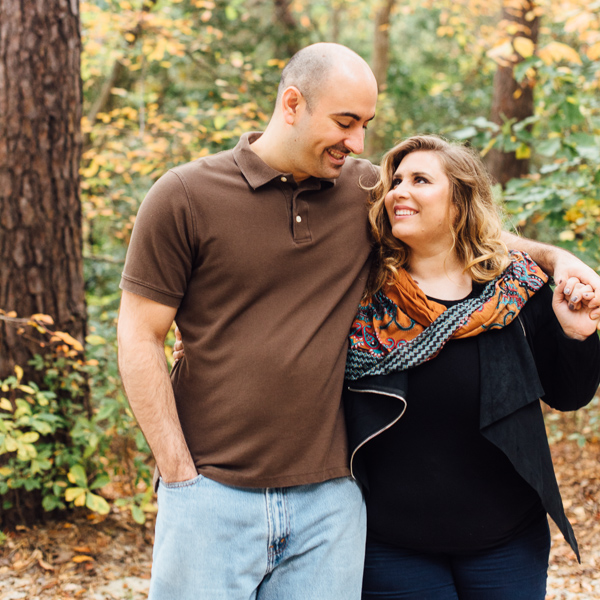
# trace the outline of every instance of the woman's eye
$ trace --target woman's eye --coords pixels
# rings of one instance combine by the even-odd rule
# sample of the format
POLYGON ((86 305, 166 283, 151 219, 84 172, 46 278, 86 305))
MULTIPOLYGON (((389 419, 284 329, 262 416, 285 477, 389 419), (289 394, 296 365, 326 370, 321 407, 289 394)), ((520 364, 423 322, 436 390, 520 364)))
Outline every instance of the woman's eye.
POLYGON ((395 189, 401 182, 401 180, 397 179, 393 179, 391 185, 391 189, 395 189))

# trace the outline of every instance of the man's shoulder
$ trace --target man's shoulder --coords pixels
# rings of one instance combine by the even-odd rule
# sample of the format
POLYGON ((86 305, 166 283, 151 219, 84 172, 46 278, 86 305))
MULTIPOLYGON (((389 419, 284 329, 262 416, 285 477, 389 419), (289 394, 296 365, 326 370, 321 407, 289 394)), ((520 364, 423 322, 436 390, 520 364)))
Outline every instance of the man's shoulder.
POLYGON ((213 173, 215 169, 219 171, 226 171, 230 169, 237 169, 233 155, 233 149, 229 149, 213 154, 201 157, 170 169, 170 172, 186 179, 192 177, 201 176, 208 173, 213 173))
POLYGON ((368 160, 360 158, 355 158, 351 157, 346 160, 339 179, 340 183, 349 183, 353 184, 357 182, 363 187, 370 187, 374 186, 378 178, 379 168, 368 160))

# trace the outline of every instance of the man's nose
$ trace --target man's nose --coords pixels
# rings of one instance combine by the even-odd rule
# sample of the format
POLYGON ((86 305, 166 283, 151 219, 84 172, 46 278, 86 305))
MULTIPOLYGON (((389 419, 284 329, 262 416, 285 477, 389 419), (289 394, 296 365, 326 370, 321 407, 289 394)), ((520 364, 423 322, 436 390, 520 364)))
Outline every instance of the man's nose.
POLYGON ((345 144, 350 151, 354 154, 359 155, 364 151, 364 144, 365 130, 361 127, 353 131, 346 141, 345 144))

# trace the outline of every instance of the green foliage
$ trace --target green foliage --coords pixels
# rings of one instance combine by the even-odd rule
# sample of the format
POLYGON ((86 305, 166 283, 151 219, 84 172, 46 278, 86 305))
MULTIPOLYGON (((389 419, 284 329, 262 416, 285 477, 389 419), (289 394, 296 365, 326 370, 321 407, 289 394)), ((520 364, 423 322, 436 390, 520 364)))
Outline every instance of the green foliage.
MULTIPOLYGON (((127 408, 115 374, 102 370, 108 363, 101 353, 85 362, 69 356, 47 358, 35 357, 35 366, 45 374, 43 390, 34 383, 22 384, 18 373, 0 382, 0 462, 0 497, 10 490, 39 491, 45 511, 84 506, 97 513, 106 514, 111 507, 99 491, 120 481, 123 489, 133 490, 129 506, 138 522, 144 510, 152 510, 145 495, 135 491, 151 489, 151 470, 140 458, 148 456, 149 451, 144 439, 134 427, 134 420, 127 408), (88 384, 106 395, 106 401, 91 410, 85 408, 88 384)), ((104 340, 98 336, 89 336, 90 354, 94 354, 93 348, 105 349, 104 340)), ((5 498, 3 508, 10 508, 10 501, 5 498)))
MULTIPOLYGON (((89 0, 81 3, 84 50, 82 58, 85 151, 82 169, 85 269, 89 323, 86 360, 37 361, 46 377, 43 389, 23 385, 17 375, 2 382, 0 489, 40 489, 48 511, 76 504, 105 512, 104 498, 116 498, 115 505, 129 508, 138 523, 152 507, 150 453, 128 407, 117 373, 115 327, 120 294, 118 283, 138 206, 152 183, 172 166, 233 146, 242 132, 263 129, 269 118, 280 73, 292 47, 324 40, 348 44, 370 62, 375 34, 372 18, 381 3, 361 0, 297 0, 289 5, 289 26, 276 18, 273 3, 248 3, 241 0, 89 0), (81 411, 82 391, 89 387, 89 408, 81 411)), ((542 25, 539 48, 515 69, 515 77, 535 79, 535 116, 523 122, 507 121, 500 126, 489 121, 496 64, 488 53, 506 41, 498 20, 500 0, 410 0, 396 4, 390 25, 390 48, 387 86, 378 103, 376 126, 388 148, 401 138, 419 132, 436 132, 467 140, 485 155, 492 147, 531 159, 531 176, 509 183, 503 195, 515 224, 528 235, 569 248, 596 267, 600 265, 598 238, 600 231, 600 44, 590 9, 582 0, 570 0, 559 9, 550 2, 541 3, 542 25)), ((600 430, 592 408, 587 437, 600 430)))

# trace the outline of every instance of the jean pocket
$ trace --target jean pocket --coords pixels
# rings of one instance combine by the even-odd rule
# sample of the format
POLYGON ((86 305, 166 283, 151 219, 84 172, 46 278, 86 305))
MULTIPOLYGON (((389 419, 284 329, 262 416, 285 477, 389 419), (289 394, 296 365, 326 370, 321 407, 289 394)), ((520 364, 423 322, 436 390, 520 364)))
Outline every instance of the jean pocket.
POLYGON ((191 479, 179 482, 170 482, 168 483, 163 480, 161 476, 159 479, 159 485, 164 487, 168 489, 175 489, 186 488, 192 486, 198 482, 203 478, 203 475, 199 474, 197 476, 191 479))

